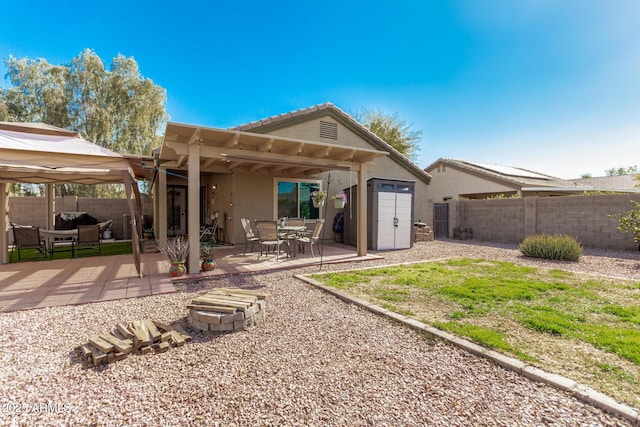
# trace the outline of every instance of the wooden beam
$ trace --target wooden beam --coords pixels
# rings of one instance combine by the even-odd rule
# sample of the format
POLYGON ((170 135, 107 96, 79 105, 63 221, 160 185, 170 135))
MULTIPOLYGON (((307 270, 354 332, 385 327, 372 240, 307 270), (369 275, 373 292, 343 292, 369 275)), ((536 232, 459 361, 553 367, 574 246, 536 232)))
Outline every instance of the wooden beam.
POLYGON ((357 191, 357 252, 358 256, 367 256, 367 214, 368 210, 367 201, 367 179, 366 164, 362 163, 358 174, 357 191))
POLYGON ((182 168, 188 156, 180 154, 182 155, 179 155, 177 161, 176 160, 176 165, 178 168, 182 168))
POLYGON ((355 150, 348 150, 348 151, 341 155, 337 156, 338 159, 342 161, 353 160, 353 157, 355 153, 355 150))
POLYGON ((204 169, 209 167, 213 165, 217 160, 218 159, 208 159, 204 161, 201 167, 204 169))
POLYGON ((192 134, 188 142, 188 145, 192 145, 197 143, 201 143, 202 142, 200 138, 201 129, 200 128, 196 128, 192 134))
POLYGON ((327 157, 330 152, 332 148, 333 147, 327 146, 313 152, 314 157, 320 157, 324 158, 327 157))
POLYGON ((258 151, 261 152, 270 152, 272 148, 274 140, 274 138, 269 138, 269 139, 260 143, 258 147, 258 151))
POLYGON ((299 155, 302 151, 304 147, 304 143, 298 143, 291 149, 286 152, 286 154, 293 155, 299 155))
POLYGON ((239 141, 240 135, 241 134, 237 133, 233 135, 233 137, 228 140, 224 145, 225 148, 233 148, 237 146, 239 141))

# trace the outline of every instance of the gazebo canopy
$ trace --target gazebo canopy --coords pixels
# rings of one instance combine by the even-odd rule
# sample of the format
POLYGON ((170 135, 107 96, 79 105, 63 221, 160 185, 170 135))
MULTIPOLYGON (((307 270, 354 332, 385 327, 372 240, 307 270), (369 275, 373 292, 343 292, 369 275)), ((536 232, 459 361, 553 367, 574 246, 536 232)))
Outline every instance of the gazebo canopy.
POLYGON ((77 133, 52 126, 36 123, 22 123, 0 122, 0 182, 16 182, 40 184, 57 183, 92 184, 123 183, 122 173, 130 168, 129 161, 119 154, 85 140, 77 133))
POLYGON ((127 201, 132 222, 132 244, 134 260, 138 273, 141 274, 138 235, 139 225, 136 220, 139 212, 139 196, 132 177, 133 168, 129 160, 119 154, 85 140, 78 133, 41 123, 24 123, 0 122, 0 263, 8 263, 8 183, 22 183, 47 184, 47 210, 46 214, 47 228, 53 228, 53 183, 91 184, 124 183, 127 201), (138 209, 133 205, 132 196, 136 196, 138 209))

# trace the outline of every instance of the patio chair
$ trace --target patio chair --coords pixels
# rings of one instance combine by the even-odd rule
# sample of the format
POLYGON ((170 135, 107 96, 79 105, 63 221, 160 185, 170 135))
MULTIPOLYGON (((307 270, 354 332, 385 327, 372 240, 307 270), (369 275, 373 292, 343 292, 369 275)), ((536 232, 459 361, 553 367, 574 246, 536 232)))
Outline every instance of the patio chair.
POLYGON ((72 245, 72 256, 76 257, 79 249, 95 249, 98 251, 98 255, 101 255, 101 243, 100 224, 94 225, 78 225, 78 236, 72 245))
POLYGON ((217 236, 219 217, 218 213, 216 211, 215 216, 210 224, 205 224, 200 226, 200 236, 199 240, 202 242, 210 242, 213 244, 218 244, 217 236))
POLYGON ((279 260, 280 245, 286 242, 284 239, 280 238, 278 234, 276 221, 255 221, 260 245, 261 245, 260 251, 258 255, 258 261, 264 248, 266 251, 266 255, 268 255, 269 246, 275 246, 276 254, 276 261, 279 260))
POLYGON ((245 236, 245 246, 244 255, 246 255, 248 244, 251 241, 251 251, 252 253, 255 242, 259 241, 259 238, 256 234, 251 226, 251 221, 247 218, 241 218, 241 223, 244 230, 245 236))
POLYGON ((13 257, 13 253, 17 248, 18 254, 18 261, 21 261, 21 249, 36 249, 41 253, 44 259, 48 254, 46 244, 46 240, 40 236, 39 227, 31 227, 19 226, 15 224, 11 224, 12 226, 14 238, 14 247, 12 251, 10 259, 13 257))
POLYGON ((313 246, 317 244, 320 238, 320 234, 324 225, 325 221, 324 219, 317 219, 312 234, 308 236, 303 236, 296 239, 298 243, 298 247, 301 252, 304 253, 304 245, 308 243, 310 247, 311 251, 312 257, 315 257, 313 249, 313 246))

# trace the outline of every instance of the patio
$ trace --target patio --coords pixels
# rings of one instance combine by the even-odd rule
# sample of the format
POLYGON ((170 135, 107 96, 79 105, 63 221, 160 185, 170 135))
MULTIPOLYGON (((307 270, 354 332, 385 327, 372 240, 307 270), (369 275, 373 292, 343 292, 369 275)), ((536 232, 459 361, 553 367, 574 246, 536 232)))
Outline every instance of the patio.
MULTIPOLYGON (((314 258, 307 254, 289 258, 282 252, 277 262, 274 254, 261 256, 259 262, 255 252, 243 255, 244 245, 238 246, 224 246, 213 249, 218 268, 210 272, 202 272, 171 279, 168 274, 169 265, 168 258, 162 253, 141 253, 141 264, 144 277, 138 278, 132 255, 99 256, 45 261, 24 262, 0 265, 0 312, 7 312, 56 306, 73 305, 154 295, 158 294, 176 292, 173 282, 217 276, 256 273, 287 269, 291 269, 320 264, 321 259, 318 255, 314 258)), ((322 262, 326 264, 378 259, 383 257, 373 255, 359 257, 351 246, 333 244, 325 244, 322 262)))

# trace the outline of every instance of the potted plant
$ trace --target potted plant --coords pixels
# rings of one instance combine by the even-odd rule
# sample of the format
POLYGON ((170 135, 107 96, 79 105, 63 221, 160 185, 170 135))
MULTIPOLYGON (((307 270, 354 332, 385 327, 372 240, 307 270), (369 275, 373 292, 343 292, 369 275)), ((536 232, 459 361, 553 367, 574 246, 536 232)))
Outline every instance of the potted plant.
POLYGON ((213 255, 211 246, 207 245, 201 245, 200 251, 201 257, 202 262, 201 267, 203 271, 212 271, 215 269, 216 265, 215 259, 213 255))
POLYGON ((331 200, 335 201, 334 202, 334 207, 338 209, 344 208, 345 205, 347 201, 347 194, 343 192, 340 192, 331 197, 331 200))
POLYGON ((172 239, 168 239, 165 245, 160 245, 160 251, 168 256, 171 264, 169 271, 170 277, 178 277, 183 275, 186 273, 185 262, 189 252, 189 243, 182 236, 178 236, 172 239))
POLYGON ((319 190, 316 190, 310 193, 311 196, 313 205, 316 209, 323 206, 327 196, 327 192, 319 190))

